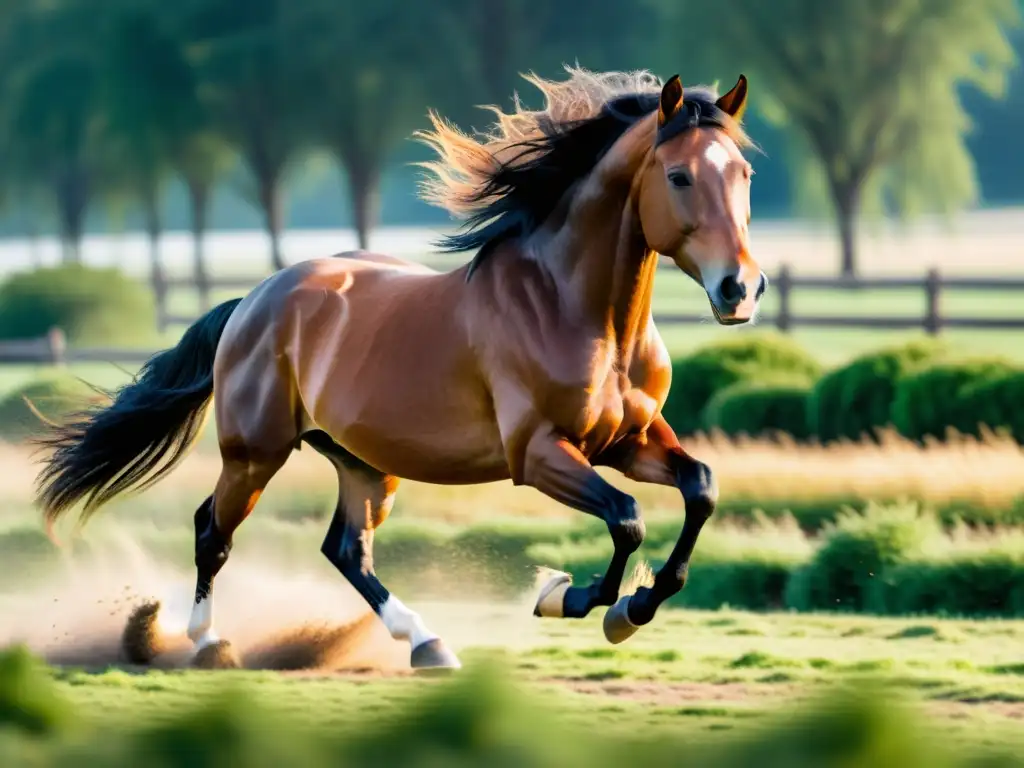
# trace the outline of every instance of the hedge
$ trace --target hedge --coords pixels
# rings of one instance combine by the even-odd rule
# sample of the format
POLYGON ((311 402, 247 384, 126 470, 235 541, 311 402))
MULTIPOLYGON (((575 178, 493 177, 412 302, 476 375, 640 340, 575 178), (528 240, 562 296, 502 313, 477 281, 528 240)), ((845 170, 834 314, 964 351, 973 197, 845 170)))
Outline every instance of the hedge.
POLYGON ((807 420, 809 430, 822 442, 831 442, 842 438, 859 440, 865 437, 875 438, 876 430, 891 424, 891 410, 898 382, 905 376, 941 358, 946 354, 945 346, 932 340, 922 340, 861 355, 849 363, 827 373, 816 382, 809 398, 807 420))
POLYGON ((70 344, 114 345, 121 344, 143 344, 151 342, 155 334, 156 309, 152 292, 148 287, 113 268, 96 268, 78 264, 69 264, 14 274, 0 285, 0 340, 44 337, 52 327, 62 327, 70 344))
POLYGON ((961 418, 965 420, 969 417, 978 425, 983 425, 994 430, 1007 430, 1017 442, 1024 444, 1024 371, 1012 371, 976 382, 965 387, 961 393, 961 418))
POLYGON ((822 374, 820 364, 805 350, 790 338, 772 333, 745 334, 705 346, 689 355, 672 360, 672 388, 662 412, 669 424, 681 435, 692 434, 701 429, 702 411, 713 396, 725 388, 738 382, 793 382, 810 383, 822 374))
POLYGON ((702 424, 706 431, 718 430, 729 436, 747 435, 753 437, 769 436, 775 433, 785 433, 798 440, 805 440, 812 436, 807 419, 808 403, 811 388, 808 382, 778 383, 758 381, 736 383, 720 391, 712 397, 702 413, 702 424))
POLYGON ((1000 358, 980 358, 967 360, 938 362, 898 381, 892 409, 893 424, 903 436, 917 440, 927 437, 944 438, 950 426, 965 434, 978 434, 978 417, 970 393, 977 387, 992 382, 1017 370, 1013 364, 1000 358))
POLYGON ((729 436, 747 435, 761 437, 783 432, 798 440, 817 440, 825 444, 840 439, 877 439, 879 428, 891 426, 910 439, 945 438, 949 427, 966 434, 979 435, 982 427, 1008 432, 1021 442, 1024 437, 1024 371, 1002 357, 955 359, 946 344, 927 338, 861 355, 846 365, 823 374, 816 361, 791 339, 774 334, 748 334, 702 347, 692 354, 673 360, 672 388, 662 413, 677 433, 684 437, 700 431, 718 430, 729 436))

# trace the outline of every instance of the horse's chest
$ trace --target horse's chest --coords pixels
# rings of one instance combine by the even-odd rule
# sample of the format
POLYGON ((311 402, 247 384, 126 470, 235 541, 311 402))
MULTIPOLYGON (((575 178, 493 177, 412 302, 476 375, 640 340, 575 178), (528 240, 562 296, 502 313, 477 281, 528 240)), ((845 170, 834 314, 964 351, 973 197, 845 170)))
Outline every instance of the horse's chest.
POLYGON ((613 369, 605 375, 571 391, 564 392, 562 418, 555 420, 562 423, 564 431, 574 437, 581 450, 588 455, 602 450, 624 435, 644 429, 653 417, 653 411, 642 402, 643 398, 637 398, 635 384, 624 373, 613 369))

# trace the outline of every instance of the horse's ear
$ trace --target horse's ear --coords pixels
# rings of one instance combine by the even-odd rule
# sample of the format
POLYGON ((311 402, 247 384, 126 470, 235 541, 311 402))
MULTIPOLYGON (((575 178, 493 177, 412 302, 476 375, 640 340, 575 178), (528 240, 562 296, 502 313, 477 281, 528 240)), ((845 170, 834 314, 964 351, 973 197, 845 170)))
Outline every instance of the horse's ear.
POLYGON ((747 104, 748 81, 744 75, 740 73, 737 83, 730 91, 719 98, 716 102, 716 106, 728 114, 738 122, 741 121, 747 104))
POLYGON ((661 127, 671 120, 679 111, 683 103, 683 88, 680 80, 679 75, 673 75, 665 84, 662 90, 659 103, 658 118, 658 126, 661 127))

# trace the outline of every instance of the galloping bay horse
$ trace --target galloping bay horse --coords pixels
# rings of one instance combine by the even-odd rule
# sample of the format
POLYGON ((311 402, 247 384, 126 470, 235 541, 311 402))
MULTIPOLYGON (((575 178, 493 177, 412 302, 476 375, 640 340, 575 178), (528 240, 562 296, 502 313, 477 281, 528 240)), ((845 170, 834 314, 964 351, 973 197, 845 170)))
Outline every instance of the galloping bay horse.
POLYGON ((229 557, 233 533, 253 510, 266 485, 303 441, 328 459, 337 471, 340 496, 321 550, 369 604, 395 638, 410 641, 412 668, 458 668, 456 654, 375 577, 372 558, 373 531, 388 517, 401 477, 434 484, 473 484, 510 479, 606 522, 615 549, 604 576, 587 585, 572 585, 567 575, 558 573, 540 590, 535 616, 579 618, 604 605, 606 639, 619 643, 652 620, 660 604, 683 588, 694 543, 716 505, 717 489, 710 468, 686 453, 660 412, 670 388, 670 358, 651 317, 652 288, 660 253, 703 286, 719 324, 749 321, 768 283, 748 251, 750 165, 740 151, 750 143, 740 125, 748 94, 744 76, 724 96, 645 73, 595 73, 569 68, 564 82, 527 77, 546 97, 544 110, 500 112, 492 132, 471 138, 432 113, 433 130, 417 135, 439 155, 420 193, 465 221, 464 230, 442 241, 449 252, 478 249, 471 262, 446 274, 385 255, 356 252, 298 263, 271 276, 243 298, 222 303, 192 324, 175 347, 155 355, 107 407, 86 411, 43 440, 52 450, 39 477, 38 498, 48 526, 80 501, 82 520, 123 491, 147 487, 172 469, 195 439, 212 396, 223 467, 214 491, 194 514, 197 585, 188 632, 199 662, 225 650, 214 629, 213 582, 229 557), (613 467, 631 479, 679 488, 686 513, 678 543, 650 584, 619 598, 627 560, 640 546, 646 530, 636 501, 604 480, 594 466, 613 467))

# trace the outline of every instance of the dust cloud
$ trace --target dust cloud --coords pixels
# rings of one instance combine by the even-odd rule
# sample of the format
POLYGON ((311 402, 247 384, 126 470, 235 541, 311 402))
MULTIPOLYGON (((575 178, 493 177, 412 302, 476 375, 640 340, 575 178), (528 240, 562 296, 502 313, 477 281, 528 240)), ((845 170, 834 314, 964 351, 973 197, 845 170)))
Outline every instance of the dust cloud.
MULTIPOLYGON (((51 664, 92 669, 130 666, 121 637, 132 614, 148 603, 159 602, 160 652, 150 663, 155 668, 171 669, 191 666, 191 645, 185 635, 196 574, 169 566, 153 557, 123 532, 109 546, 85 559, 64 559, 60 572, 22 592, 0 594, 0 647, 20 642, 51 664)), ((282 567, 234 553, 217 580, 215 592, 215 625, 219 636, 230 642, 245 669, 304 671, 321 673, 354 672, 400 675, 410 673, 408 643, 394 640, 362 599, 340 575, 327 576, 282 567)), ((506 648, 534 645, 544 636, 532 615, 534 591, 511 603, 477 602, 460 599, 460 583, 453 581, 451 598, 423 603, 406 600, 457 653, 468 646, 506 648)))

